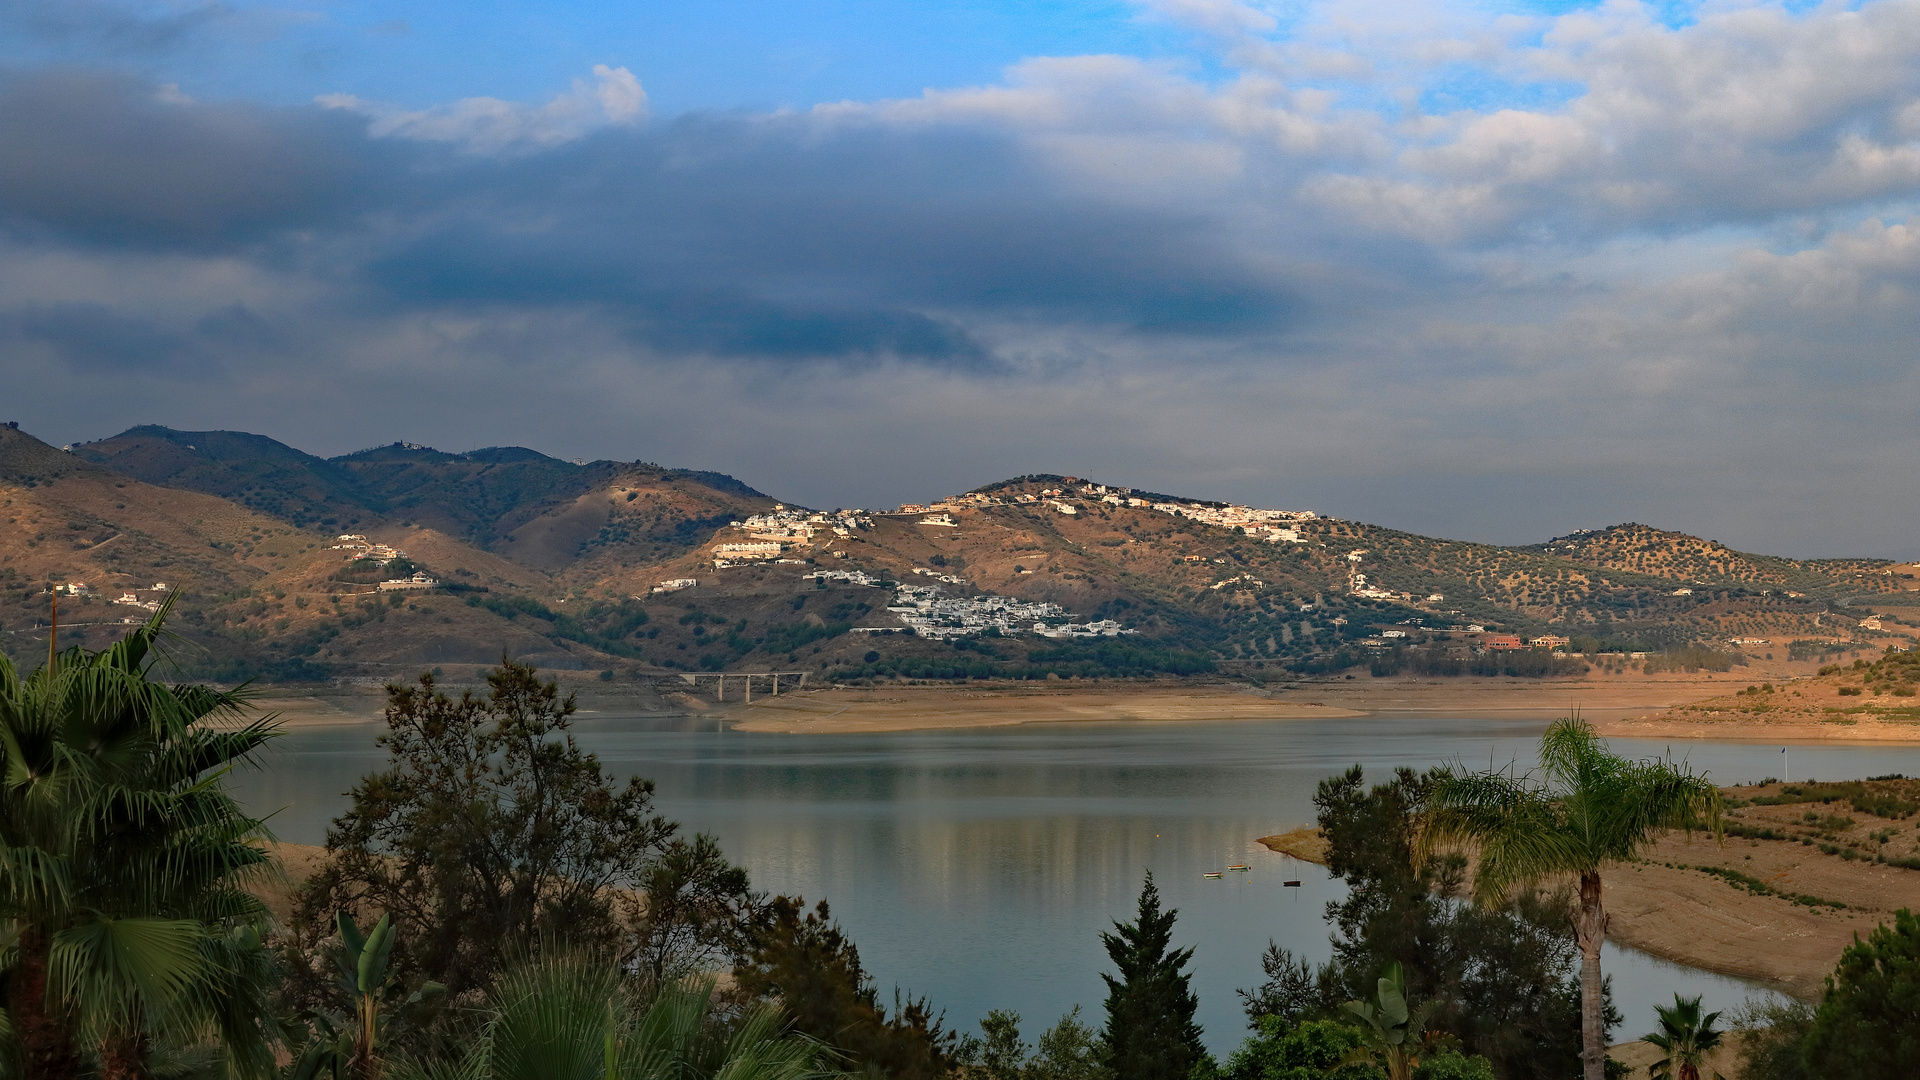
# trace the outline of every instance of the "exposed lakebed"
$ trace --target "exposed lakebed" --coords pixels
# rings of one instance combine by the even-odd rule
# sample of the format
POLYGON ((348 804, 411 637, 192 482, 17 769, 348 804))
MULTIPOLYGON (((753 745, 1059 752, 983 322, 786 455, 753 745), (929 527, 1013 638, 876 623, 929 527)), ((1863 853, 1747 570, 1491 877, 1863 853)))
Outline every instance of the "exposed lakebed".
MULTIPOLYGON (((1324 904, 1344 892, 1322 869, 1264 849, 1254 839, 1311 821, 1313 788, 1321 778, 1358 762, 1380 780, 1396 765, 1529 763, 1541 721, 1360 719, 1047 725, 849 735, 770 735, 719 730, 711 723, 582 715, 575 733, 618 776, 637 774, 657 781, 659 809, 689 830, 713 833, 760 889, 828 899, 888 997, 893 986, 930 997, 953 1024, 968 1028, 991 1007, 1018 1010, 1030 1037, 1077 1002, 1097 1022, 1106 960, 1097 936, 1113 919, 1130 917, 1142 872, 1150 867, 1180 917, 1175 940, 1197 948, 1193 968, 1208 1045, 1224 1053, 1246 1033, 1234 989, 1259 982, 1259 956, 1269 938, 1316 960, 1328 954, 1324 904), (1200 875, 1236 862, 1252 869, 1214 880, 1200 875)), ((383 764, 373 725, 292 729, 274 745, 263 771, 238 778, 243 797, 256 811, 278 811, 271 824, 281 840, 317 844, 355 779, 383 764)), ((1760 991, 1748 983, 1613 949, 1606 959, 1625 1024, 1615 1035, 1636 1036, 1652 1026, 1652 1004, 1676 992, 1704 994, 1708 1008, 1729 1008, 1760 991)), ((1920 770, 1920 747, 1795 746, 1787 766, 1794 777, 1831 779, 1920 770)), ((1672 748, 1723 785, 1783 774, 1778 745, 1688 742, 1672 748)), ((1667 745, 1617 738, 1615 751, 1634 756, 1661 755, 1667 745)))

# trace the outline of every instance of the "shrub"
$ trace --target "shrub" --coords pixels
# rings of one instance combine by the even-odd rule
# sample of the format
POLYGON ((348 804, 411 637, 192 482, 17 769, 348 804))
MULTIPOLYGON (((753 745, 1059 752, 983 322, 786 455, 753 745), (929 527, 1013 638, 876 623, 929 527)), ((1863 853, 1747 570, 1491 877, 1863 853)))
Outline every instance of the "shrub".
POLYGON ((1817 1064, 1823 1074, 1869 1080, 1911 1077, 1920 1055, 1920 918, 1904 907, 1895 913, 1893 925, 1879 925, 1865 941, 1857 940, 1844 951, 1839 964, 1827 981, 1824 995, 1804 1044, 1804 1061, 1817 1064))

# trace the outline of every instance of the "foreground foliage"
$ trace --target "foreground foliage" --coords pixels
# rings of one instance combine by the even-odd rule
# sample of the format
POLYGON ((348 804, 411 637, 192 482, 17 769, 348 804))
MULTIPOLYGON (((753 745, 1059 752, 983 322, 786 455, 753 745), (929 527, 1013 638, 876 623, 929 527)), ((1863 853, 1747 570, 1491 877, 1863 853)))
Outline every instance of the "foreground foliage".
POLYGON ((626 978, 613 964, 582 954, 550 954, 506 969, 480 1011, 480 1020, 462 1052, 435 1059, 405 1058, 387 1072, 391 1080, 818 1080, 834 1073, 831 1053, 814 1040, 789 1033, 778 1009, 766 1004, 733 1014, 720 1007, 712 979, 651 985, 626 978))
POLYGON ((897 992, 891 1013, 880 1003, 878 988, 861 964, 857 948, 833 920, 825 901, 808 912, 802 899, 779 896, 758 907, 745 929, 741 955, 733 971, 736 988, 750 1000, 778 1002, 786 1009, 794 1030, 835 1049, 860 1072, 906 1080, 928 1080, 945 1075, 955 1063, 956 1037, 947 1031, 924 999, 902 999, 897 992))
POLYGON ((1833 974, 1826 980, 1824 996, 1806 1038, 1802 1054, 1809 1065, 1830 1075, 1844 1075, 1868 1080, 1913 1076, 1920 1071, 1920 918, 1904 907, 1895 913, 1893 924, 1877 926, 1865 941, 1857 940, 1848 946, 1833 974))
POLYGON ((1457 1039, 1465 1053, 1485 1057, 1500 1077, 1558 1080, 1578 1071, 1580 1045, 1577 955, 1566 895, 1520 890, 1502 906, 1476 906, 1461 900, 1464 860, 1456 855, 1418 859, 1418 831, 1435 778, 1401 768, 1390 782, 1368 787, 1358 766, 1321 782, 1315 796, 1319 824, 1329 843, 1329 868, 1349 886, 1347 899, 1328 905, 1334 959, 1317 969, 1271 944, 1262 962, 1268 979, 1259 987, 1240 992, 1253 1026, 1270 1016, 1291 1023, 1318 1018, 1340 1018, 1342 1002, 1375 995, 1378 975, 1391 964, 1402 964, 1406 994, 1438 1003, 1429 1025, 1457 1039))
POLYGON ((99 653, 69 648, 23 679, 3 656, 0 660, 0 922, 9 928, 5 952, 6 1010, 0 1020, 7 1070, 29 1078, 74 1076, 89 1070, 107 1077, 146 1077, 156 1063, 213 1065, 242 1076, 266 1073, 277 1034, 269 1003, 276 972, 260 938, 269 913, 243 886, 269 862, 261 823, 240 810, 220 784, 224 773, 247 760, 275 734, 270 719, 239 722, 244 697, 199 686, 168 686, 152 677, 169 602, 150 621, 99 653))

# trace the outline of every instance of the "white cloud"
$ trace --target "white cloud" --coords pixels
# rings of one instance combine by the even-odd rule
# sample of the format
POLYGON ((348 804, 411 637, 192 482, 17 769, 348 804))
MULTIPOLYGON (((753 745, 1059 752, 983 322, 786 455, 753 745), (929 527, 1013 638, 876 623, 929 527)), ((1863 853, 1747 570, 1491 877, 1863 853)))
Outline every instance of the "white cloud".
POLYGON ((537 107, 490 97, 471 97, 417 111, 366 101, 350 94, 324 94, 315 100, 321 106, 359 113, 370 118, 369 133, 375 136, 459 144, 467 151, 486 154, 540 149, 566 143, 607 125, 630 125, 645 118, 648 97, 638 80, 626 67, 594 66, 592 83, 576 79, 570 90, 537 107))

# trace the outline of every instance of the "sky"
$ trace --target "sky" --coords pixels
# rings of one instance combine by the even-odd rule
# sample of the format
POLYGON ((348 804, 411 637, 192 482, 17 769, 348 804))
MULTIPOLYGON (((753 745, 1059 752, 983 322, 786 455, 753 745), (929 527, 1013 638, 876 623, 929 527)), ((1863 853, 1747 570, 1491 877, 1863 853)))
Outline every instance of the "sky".
POLYGON ((726 471, 779 498, 819 507, 891 505, 1036 471, 1328 514, 1459 539, 1521 544, 1630 519, 1781 555, 1920 557, 1920 0, 1835 4, 1185 0, 816 0, 617 3, 600 0, 15 0, 0 7, 0 416, 55 444, 102 438, 139 423, 255 431, 326 456, 402 439, 456 451, 492 445, 726 471))

